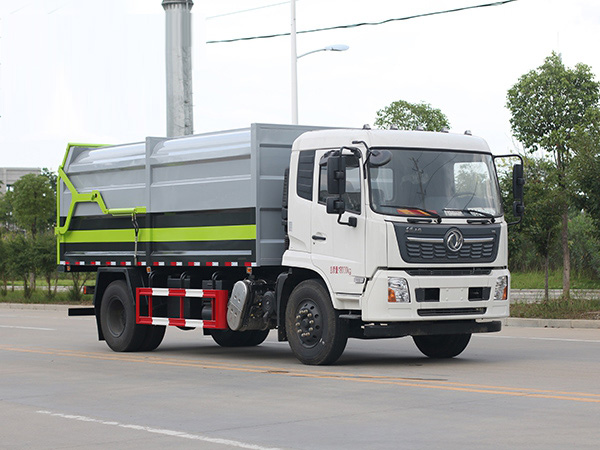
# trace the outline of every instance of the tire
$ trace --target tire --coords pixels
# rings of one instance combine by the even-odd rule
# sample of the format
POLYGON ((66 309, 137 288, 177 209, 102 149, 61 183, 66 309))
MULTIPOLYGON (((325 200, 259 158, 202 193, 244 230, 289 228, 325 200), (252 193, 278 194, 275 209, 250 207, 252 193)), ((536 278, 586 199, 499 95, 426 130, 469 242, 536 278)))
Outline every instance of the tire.
POLYGON ((471 334, 457 334, 453 335, 442 335, 420 336, 413 336, 413 340, 420 351, 425 355, 431 358, 440 359, 452 358, 460 354, 467 346, 471 338, 471 334))
POLYGON ((122 352, 138 351, 144 343, 148 334, 149 325, 136 325, 136 319, 135 304, 125 282, 120 280, 113 282, 108 286, 103 295, 100 313, 100 319, 102 331, 107 344, 113 351, 122 352))
POLYGON ((219 345, 223 347, 247 347, 260 345, 266 338, 270 330, 252 330, 244 331, 222 330, 211 330, 210 333, 214 341, 219 345))
POLYGON ((286 332, 289 344, 295 356, 303 363, 309 365, 321 365, 332 364, 340 357, 344 350, 348 339, 348 322, 339 318, 339 313, 334 310, 329 294, 324 285, 316 280, 307 280, 300 283, 291 293, 286 309, 285 317, 286 325, 286 332))
POLYGON ((166 326, 150 326, 148 330, 145 338, 138 351, 153 351, 159 346, 163 339, 166 331, 166 326))
POLYGON ((257 346, 263 343, 266 339, 267 338, 270 331, 269 329, 265 330, 253 330, 248 332, 252 334, 251 335, 247 344, 249 346, 257 346))

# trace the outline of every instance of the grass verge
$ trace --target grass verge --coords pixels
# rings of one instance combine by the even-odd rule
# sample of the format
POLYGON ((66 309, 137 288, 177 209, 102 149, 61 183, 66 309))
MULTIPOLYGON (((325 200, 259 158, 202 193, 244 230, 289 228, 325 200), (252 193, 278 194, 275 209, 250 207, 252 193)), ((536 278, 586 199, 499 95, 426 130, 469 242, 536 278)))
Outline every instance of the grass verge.
MULTIPOLYGON (((544 289, 545 281, 545 276, 544 272, 511 272, 511 288, 516 289, 544 289)), ((589 277, 585 275, 573 273, 571 277, 571 289, 600 289, 600 280, 589 277)), ((562 289, 562 270, 556 270, 549 273, 549 289, 562 289)))
POLYGON ((511 304, 510 313, 510 317, 527 318, 558 319, 583 319, 600 320, 600 299, 570 299, 566 300, 562 299, 552 299, 535 303, 519 303, 511 304))
POLYGON ((55 294, 49 295, 47 291, 39 290, 33 291, 30 298, 25 298, 23 290, 17 290, 13 291, 9 290, 4 294, 0 292, 0 303, 13 303, 36 304, 53 304, 76 305, 92 305, 92 295, 82 295, 82 300, 76 300, 71 292, 59 292, 55 294))

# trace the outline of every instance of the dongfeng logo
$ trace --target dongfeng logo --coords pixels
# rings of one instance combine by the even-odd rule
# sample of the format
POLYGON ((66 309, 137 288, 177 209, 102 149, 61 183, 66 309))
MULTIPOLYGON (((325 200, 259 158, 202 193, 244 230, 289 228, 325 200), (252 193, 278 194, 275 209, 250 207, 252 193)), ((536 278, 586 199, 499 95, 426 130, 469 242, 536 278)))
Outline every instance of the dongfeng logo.
POLYGON ((446 234, 444 240, 447 248, 452 252, 458 252, 462 247, 464 240, 462 233, 457 229, 450 229, 446 234))

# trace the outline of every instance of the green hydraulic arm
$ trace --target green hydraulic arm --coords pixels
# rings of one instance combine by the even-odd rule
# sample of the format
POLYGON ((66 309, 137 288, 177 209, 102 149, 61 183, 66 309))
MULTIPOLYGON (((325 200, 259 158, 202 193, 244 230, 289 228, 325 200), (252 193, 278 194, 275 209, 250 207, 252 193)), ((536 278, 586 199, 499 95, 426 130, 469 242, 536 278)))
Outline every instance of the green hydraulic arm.
MULTIPOLYGON (((146 213, 146 207, 120 208, 108 208, 105 203, 101 193, 97 190, 85 193, 79 193, 67 175, 64 171, 64 166, 69 153, 72 147, 99 148, 106 145, 69 143, 66 150, 62 165, 58 168, 57 195, 57 225, 54 232, 58 236, 57 243, 59 247, 61 239, 68 231, 77 203, 97 203, 103 214, 118 215, 131 215, 133 220, 137 214, 142 214, 146 213), (62 181, 71 193, 71 201, 66 219, 64 225, 60 226, 60 181, 62 181)), ((60 249, 58 247, 57 256, 58 260, 60 257, 60 249)))

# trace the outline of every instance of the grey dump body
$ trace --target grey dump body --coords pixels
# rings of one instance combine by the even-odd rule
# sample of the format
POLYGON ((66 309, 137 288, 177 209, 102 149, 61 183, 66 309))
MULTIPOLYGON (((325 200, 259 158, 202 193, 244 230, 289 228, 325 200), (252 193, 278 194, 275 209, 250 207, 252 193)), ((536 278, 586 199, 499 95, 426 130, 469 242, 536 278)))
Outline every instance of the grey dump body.
MULTIPOLYGON (((59 238, 61 263, 72 265, 143 265, 166 266, 242 265, 263 266, 280 265, 285 248, 281 214, 284 173, 289 164, 292 143, 299 135, 316 127, 263 124, 252 124, 250 128, 238 129, 171 139, 148 137, 146 142, 104 147, 72 146, 65 159, 64 172, 79 194, 99 191, 106 206, 110 211, 135 208, 146 213, 128 214, 105 214, 97 202, 76 202, 67 231, 59 238), (135 224, 139 229, 136 245, 135 224)), ((60 225, 66 224, 73 195, 62 180, 60 186, 60 225)))

